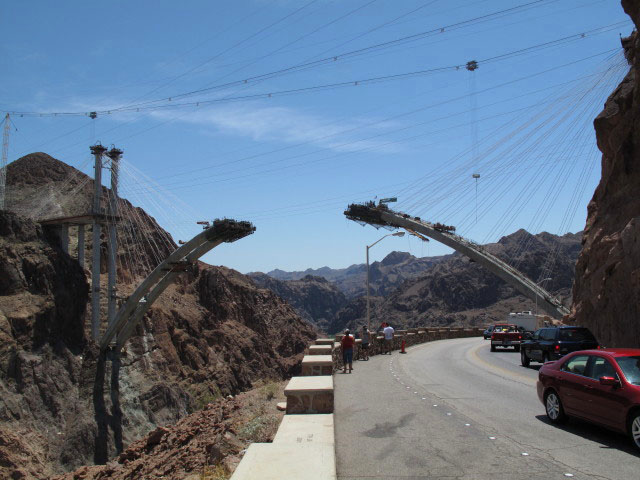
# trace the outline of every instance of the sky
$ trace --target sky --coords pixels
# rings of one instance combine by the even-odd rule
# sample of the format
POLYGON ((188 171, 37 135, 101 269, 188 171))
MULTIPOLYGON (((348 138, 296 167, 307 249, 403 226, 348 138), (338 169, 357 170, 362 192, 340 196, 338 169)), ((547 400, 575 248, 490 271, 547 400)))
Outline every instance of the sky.
MULTIPOLYGON (((600 178, 600 159, 591 122, 627 71, 619 41, 633 30, 632 23, 615 0, 587 0, 352 0, 116 1, 35 1, 1 3, 0 112, 11 114, 9 162, 39 150, 92 175, 89 146, 97 142, 124 150, 121 195, 148 211, 176 240, 187 240, 200 231, 196 221, 229 218, 254 222, 257 231, 249 237, 214 249, 203 260, 245 272, 347 266, 365 261, 365 248, 389 232, 349 221, 342 214, 349 203, 397 196, 393 209, 457 227, 460 234, 479 243, 492 242, 519 229, 563 235, 584 229, 587 205, 600 178), (465 68, 472 59, 478 62, 476 71, 465 68)), ((387 238, 371 249, 371 261, 379 260, 395 249, 421 257, 451 253, 447 247, 407 235, 387 238)))

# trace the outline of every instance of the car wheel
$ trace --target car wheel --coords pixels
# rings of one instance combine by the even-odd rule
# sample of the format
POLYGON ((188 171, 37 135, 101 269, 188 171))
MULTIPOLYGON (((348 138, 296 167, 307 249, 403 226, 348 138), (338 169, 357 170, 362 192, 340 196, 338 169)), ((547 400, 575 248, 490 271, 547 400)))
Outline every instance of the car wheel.
POLYGON ((520 347, 521 346, 517 345, 515 346, 514 347, 514 351, 516 352, 520 351, 520 347))
POLYGON ((526 353, 527 352, 523 349, 521 349, 521 365, 525 367, 529 367, 530 363, 530 360, 526 353))
POLYGON ((549 354, 546 352, 543 353, 542 362, 543 364, 550 361, 549 354))
POLYGON ((493 345, 491 345, 490 351, 493 352, 497 351, 496 350, 496 347, 493 345))
POLYGON ((566 415, 563 408, 561 401, 558 394, 552 389, 545 397, 545 403, 546 413, 551 422, 556 423, 561 423, 566 420, 566 415))
POLYGON ((636 410, 631 416, 629 422, 629 426, 628 430, 635 447, 640 450, 640 411, 636 410))

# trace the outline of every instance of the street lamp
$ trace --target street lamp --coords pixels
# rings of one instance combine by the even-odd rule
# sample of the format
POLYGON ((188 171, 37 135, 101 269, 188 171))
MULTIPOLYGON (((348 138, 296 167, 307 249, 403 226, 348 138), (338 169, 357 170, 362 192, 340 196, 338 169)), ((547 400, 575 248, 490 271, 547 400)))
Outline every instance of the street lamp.
POLYGON ((385 238, 391 236, 402 237, 406 233, 403 231, 385 235, 378 240, 372 244, 366 246, 366 263, 367 267, 366 290, 367 319, 367 329, 370 330, 370 301, 369 297, 370 293, 370 281, 369 258, 369 249, 374 246, 385 238))
MULTIPOLYGON (((538 294, 536 291, 536 295, 535 300, 536 300, 535 305, 535 314, 537 318, 538 312, 538 294)), ((539 286, 546 281, 549 281, 553 279, 549 277, 548 277, 546 278, 545 278, 536 283, 537 286, 539 286)))

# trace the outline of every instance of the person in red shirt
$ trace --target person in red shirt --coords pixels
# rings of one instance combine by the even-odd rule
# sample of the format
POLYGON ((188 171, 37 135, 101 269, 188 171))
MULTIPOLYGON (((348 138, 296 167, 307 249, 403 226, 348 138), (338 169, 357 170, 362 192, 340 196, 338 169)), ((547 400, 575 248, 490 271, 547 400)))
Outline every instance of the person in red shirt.
POLYGON ((343 357, 343 364, 344 366, 343 373, 347 373, 347 363, 349 368, 349 373, 351 373, 353 368, 352 369, 353 355, 353 350, 355 342, 355 338, 350 334, 350 330, 346 329, 343 337, 341 341, 341 346, 343 357))

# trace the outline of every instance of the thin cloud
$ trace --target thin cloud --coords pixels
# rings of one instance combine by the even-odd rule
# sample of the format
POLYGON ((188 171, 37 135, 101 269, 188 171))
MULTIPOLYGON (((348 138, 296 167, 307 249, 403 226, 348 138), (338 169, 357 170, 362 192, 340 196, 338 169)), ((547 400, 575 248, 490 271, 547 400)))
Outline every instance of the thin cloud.
MULTIPOLYGON (((286 107, 235 107, 233 108, 218 108, 195 112, 178 120, 198 125, 210 132, 246 137, 259 142, 282 142, 291 144, 306 143, 340 152, 360 151, 366 149, 377 150, 383 153, 398 153, 397 145, 386 145, 389 141, 389 137, 369 138, 382 133, 391 126, 388 121, 370 125, 376 119, 332 119, 299 111, 286 107)), ((164 118, 169 115, 165 112, 155 112, 155 116, 164 118)))

